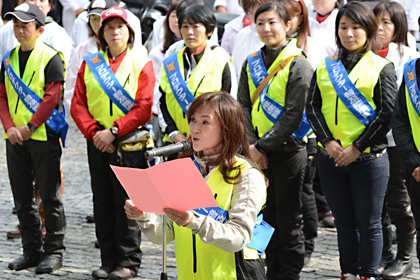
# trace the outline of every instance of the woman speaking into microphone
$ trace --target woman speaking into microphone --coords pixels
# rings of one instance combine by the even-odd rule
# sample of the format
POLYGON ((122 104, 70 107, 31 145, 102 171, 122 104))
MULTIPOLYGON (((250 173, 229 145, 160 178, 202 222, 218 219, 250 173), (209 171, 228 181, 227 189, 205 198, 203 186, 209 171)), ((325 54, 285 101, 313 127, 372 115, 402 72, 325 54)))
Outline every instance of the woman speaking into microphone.
MULTIPOLYGON (((227 92, 216 92, 202 94, 192 102, 187 115, 193 150, 188 151, 186 155, 195 156, 196 164, 211 190, 221 211, 227 214, 228 219, 223 222, 217 221, 214 217, 201 214, 197 210, 183 212, 168 208, 163 210, 169 218, 166 225, 167 243, 175 239, 175 249, 178 279, 220 280, 231 279, 266 279, 264 265, 256 250, 245 246, 250 243, 257 217, 264 203, 266 194, 266 186, 264 177, 259 169, 251 160, 243 114, 238 103, 227 92)), ((142 231, 151 241, 158 244, 162 243, 162 217, 159 215, 141 212, 142 206, 134 204, 127 199, 125 208, 128 217, 136 220, 142 231)))
POLYGON ((117 7, 112 7, 102 12, 102 22, 98 34, 101 45, 102 51, 85 56, 77 77, 74 94, 71 104, 71 114, 77 125, 87 140, 87 150, 93 195, 96 235, 100 245, 102 266, 92 272, 92 276, 97 279, 119 279, 132 278, 137 274, 141 261, 141 254, 139 240, 139 229, 135 222, 128 219, 124 212, 124 205, 127 195, 110 168, 110 164, 119 166, 117 151, 113 144, 114 140, 122 137, 136 130, 140 126, 144 125, 150 120, 152 112, 153 92, 155 80, 152 62, 144 55, 137 53, 131 49, 134 42, 134 32, 127 22, 127 15, 124 9, 117 7))

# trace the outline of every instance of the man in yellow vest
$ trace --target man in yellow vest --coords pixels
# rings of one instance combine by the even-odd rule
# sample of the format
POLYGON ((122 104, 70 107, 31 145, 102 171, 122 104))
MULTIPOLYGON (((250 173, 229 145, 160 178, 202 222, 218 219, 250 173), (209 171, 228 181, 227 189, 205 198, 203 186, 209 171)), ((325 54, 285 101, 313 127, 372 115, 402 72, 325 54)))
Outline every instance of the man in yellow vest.
POLYGON ((65 249, 63 241, 66 223, 63 206, 60 195, 61 175, 60 170, 60 159, 61 155, 60 136, 64 142, 67 129, 61 129, 62 125, 66 126, 65 120, 61 114, 62 106, 59 106, 64 78, 64 66, 62 54, 37 39, 44 32, 45 16, 36 5, 25 3, 16 7, 14 11, 6 14, 5 17, 13 19, 14 31, 16 37, 19 42, 18 46, 4 54, 0 74, 0 116, 5 132, 8 171, 18 217, 21 227, 23 250, 23 255, 17 259, 9 263, 9 268, 15 270, 36 266, 36 273, 49 273, 61 267, 63 255, 65 249), (33 169, 36 175, 40 195, 44 203, 45 219, 47 233, 43 244, 41 232, 41 224, 34 196, 33 181, 33 169))

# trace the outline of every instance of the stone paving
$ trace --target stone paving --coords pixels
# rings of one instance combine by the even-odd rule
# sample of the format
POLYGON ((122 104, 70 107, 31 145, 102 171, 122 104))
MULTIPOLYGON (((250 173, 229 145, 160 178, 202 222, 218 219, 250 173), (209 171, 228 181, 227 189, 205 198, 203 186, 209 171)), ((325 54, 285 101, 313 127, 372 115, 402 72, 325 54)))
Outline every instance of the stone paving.
MULTIPOLYGON (((35 268, 19 271, 12 271, 7 268, 9 262, 22 254, 21 239, 7 239, 6 232, 18 225, 17 216, 12 214, 13 201, 8 178, 5 151, 5 141, 0 140, 0 218, 0 267, 0 279, 67 279, 71 280, 82 279, 93 279, 90 272, 100 266, 100 251, 94 247, 95 235, 95 229, 94 224, 86 223, 85 215, 92 212, 92 194, 90 188, 90 181, 86 151, 86 140, 71 121, 67 141, 67 147, 63 149, 63 155, 62 162, 64 175, 65 189, 63 200, 67 219, 67 226, 65 242, 67 248, 63 267, 52 274, 35 275, 35 268)), ((315 250, 311 261, 301 274, 301 279, 322 279, 326 280, 339 279, 340 274, 339 267, 338 253, 335 229, 320 228, 315 250)), ((141 268, 137 280, 160 279, 161 267, 161 246, 151 243, 143 236, 141 248, 143 252, 143 258, 141 268)), ((168 279, 176 279, 176 268, 173 242, 168 247, 168 279)), ((420 279, 420 273, 418 261, 413 252, 415 263, 413 274, 401 279, 420 279)), ((0 135, 3 135, 3 130, 0 125, 0 135)))

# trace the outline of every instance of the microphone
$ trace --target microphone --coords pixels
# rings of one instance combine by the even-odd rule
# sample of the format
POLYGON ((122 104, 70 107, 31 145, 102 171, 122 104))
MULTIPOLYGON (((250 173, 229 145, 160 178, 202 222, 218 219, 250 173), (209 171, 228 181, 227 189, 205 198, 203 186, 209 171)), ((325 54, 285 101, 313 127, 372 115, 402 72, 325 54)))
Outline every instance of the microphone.
POLYGON ((191 148, 191 143, 187 141, 182 141, 175 144, 173 144, 163 147, 151 150, 145 152, 145 155, 146 159, 150 159, 155 157, 164 156, 165 156, 176 153, 187 151, 191 148))

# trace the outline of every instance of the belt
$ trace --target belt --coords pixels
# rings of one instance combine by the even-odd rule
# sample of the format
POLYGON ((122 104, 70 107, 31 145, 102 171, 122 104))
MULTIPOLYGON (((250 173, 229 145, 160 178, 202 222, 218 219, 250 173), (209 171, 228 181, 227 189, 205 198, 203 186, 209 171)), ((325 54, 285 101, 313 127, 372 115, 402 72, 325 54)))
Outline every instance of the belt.
MULTIPOLYGON (((387 149, 385 149, 378 153, 361 153, 357 159, 356 158, 355 162, 361 162, 370 160, 381 157, 386 153, 387 149)), ((330 156, 325 148, 321 147, 320 148, 320 154, 330 159, 334 160, 334 158, 330 156)))

